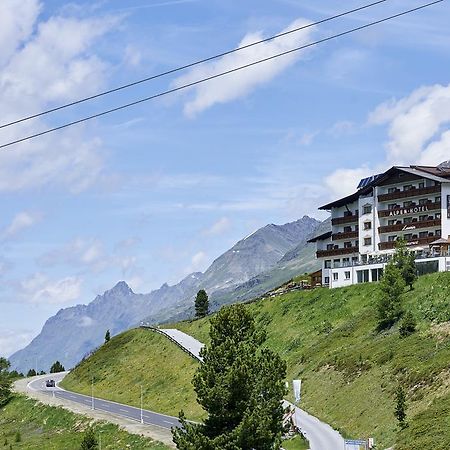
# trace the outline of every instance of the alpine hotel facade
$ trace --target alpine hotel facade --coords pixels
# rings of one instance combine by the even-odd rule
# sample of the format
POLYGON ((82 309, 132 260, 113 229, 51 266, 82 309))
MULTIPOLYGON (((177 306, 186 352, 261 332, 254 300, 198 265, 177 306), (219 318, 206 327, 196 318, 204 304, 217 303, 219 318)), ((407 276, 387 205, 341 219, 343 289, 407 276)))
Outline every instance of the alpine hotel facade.
POLYGON ((361 180, 355 193, 318 208, 331 212, 331 231, 309 240, 317 244, 317 258, 322 262, 322 284, 331 288, 379 280, 384 268, 395 248, 396 239, 403 238, 406 242, 408 248, 416 254, 416 263, 419 273, 450 271, 450 160, 437 166, 413 166, 405 167, 395 166, 384 173, 361 180))

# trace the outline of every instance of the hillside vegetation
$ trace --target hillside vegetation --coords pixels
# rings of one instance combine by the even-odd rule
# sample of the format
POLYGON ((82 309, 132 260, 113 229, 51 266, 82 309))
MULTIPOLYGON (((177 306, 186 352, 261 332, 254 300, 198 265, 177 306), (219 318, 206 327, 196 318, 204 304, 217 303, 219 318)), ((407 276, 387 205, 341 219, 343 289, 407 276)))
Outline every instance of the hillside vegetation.
MULTIPOLYGON (((90 420, 80 415, 74 414, 61 408, 46 406, 23 396, 16 395, 9 404, 0 410, 0 447, 7 449, 38 450, 59 450, 63 449, 72 450, 79 449, 86 429, 90 424, 90 420)), ((97 438, 101 433, 102 449, 118 450, 127 448, 147 450, 168 450, 167 446, 155 442, 150 439, 128 433, 120 430, 118 426, 97 421, 93 426, 94 431, 97 438)))
POLYGON ((145 329, 133 329, 113 338, 90 357, 82 362, 60 383, 63 388, 90 395, 92 378, 94 378, 94 396, 134 406, 140 407, 140 386, 143 386, 143 408, 175 416, 177 416, 182 406, 190 419, 201 419, 202 410, 195 401, 195 394, 190 383, 198 363, 164 337, 145 329))
MULTIPOLYGON (((402 339, 396 327, 384 333, 376 333, 376 304, 379 294, 376 284, 368 284, 333 290, 323 289, 296 292, 247 304, 260 324, 266 328, 268 335, 267 345, 281 354, 288 362, 288 379, 299 378, 303 380, 303 407, 340 430, 346 436, 356 438, 375 437, 380 449, 394 445, 397 450, 450 449, 450 273, 423 276, 416 282, 414 291, 404 293, 404 306, 416 316, 418 324, 417 332, 402 339), (407 392, 409 426, 403 431, 398 432, 394 416, 395 391, 401 383, 407 392)), ((158 346, 177 347, 143 330, 132 330, 128 336, 144 336, 154 342, 156 353, 151 363, 147 362, 148 352, 135 352, 133 359, 121 361, 121 356, 129 354, 117 340, 115 351, 110 353, 102 369, 109 381, 109 398, 127 382, 130 374, 134 377, 134 370, 127 369, 131 363, 135 367, 143 366, 156 383, 158 376, 161 390, 150 390, 148 405, 159 403, 160 411, 174 413, 174 408, 158 402, 158 397, 173 396, 173 391, 183 392, 185 398, 179 402, 190 418, 200 417, 190 382, 196 362, 191 362, 190 371, 181 372, 176 365, 160 369, 162 353, 157 351, 158 346), (165 383, 167 377, 174 377, 172 383, 165 383), (152 391, 156 399, 149 399, 152 391)), ((179 323, 174 326, 208 343, 209 318, 196 321, 179 323)), ((65 386, 80 390, 75 381, 80 378, 81 372, 98 366, 95 354, 70 376, 72 381, 65 386)), ((129 384, 135 391, 138 381, 129 384)))

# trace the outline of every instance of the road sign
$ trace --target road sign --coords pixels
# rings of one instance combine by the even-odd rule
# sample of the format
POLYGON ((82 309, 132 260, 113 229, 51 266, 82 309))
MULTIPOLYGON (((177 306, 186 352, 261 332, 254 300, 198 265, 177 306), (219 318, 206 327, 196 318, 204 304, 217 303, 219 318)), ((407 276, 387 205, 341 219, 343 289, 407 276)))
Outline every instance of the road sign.
POLYGON ((366 450, 369 448, 368 445, 368 441, 366 440, 354 440, 346 439, 345 442, 345 450, 362 450, 360 449, 366 450))
POLYGON ((297 403, 299 403, 301 399, 301 380, 293 380, 293 385, 295 401, 297 403))

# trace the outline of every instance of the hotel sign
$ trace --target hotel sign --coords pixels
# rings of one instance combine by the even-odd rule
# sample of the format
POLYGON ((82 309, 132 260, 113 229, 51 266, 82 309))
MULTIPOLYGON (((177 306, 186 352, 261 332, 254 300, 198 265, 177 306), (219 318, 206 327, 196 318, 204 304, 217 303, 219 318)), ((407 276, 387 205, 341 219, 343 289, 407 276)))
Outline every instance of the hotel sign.
MULTIPOLYGON (((426 205, 421 205, 409 208, 394 209, 388 212, 390 217, 395 216, 401 215, 414 214, 424 212, 428 212, 429 210, 428 206, 426 205)), ((450 202, 450 195, 449 197, 448 201, 450 202)), ((450 211, 449 208, 448 211, 450 211)))

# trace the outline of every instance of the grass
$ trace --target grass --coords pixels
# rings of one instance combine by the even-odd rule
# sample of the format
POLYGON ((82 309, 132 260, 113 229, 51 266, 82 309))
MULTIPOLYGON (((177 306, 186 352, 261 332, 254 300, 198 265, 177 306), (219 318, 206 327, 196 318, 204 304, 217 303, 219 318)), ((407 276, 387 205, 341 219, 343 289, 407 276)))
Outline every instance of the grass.
MULTIPOLYGON (((16 395, 4 408, 0 409, 0 448, 10 449, 37 450, 74 450, 79 449, 83 437, 83 433, 90 424, 90 420, 80 415, 74 414, 61 408, 46 406, 23 396, 16 395)), ((96 435, 101 434, 102 444, 102 449, 118 450, 126 448, 148 450, 167 450, 167 446, 155 442, 150 439, 128 433, 120 430, 118 426, 101 422, 94 422, 93 427, 96 435)))
POLYGON ((309 445, 307 441, 301 436, 297 436, 293 438, 288 440, 283 441, 282 447, 286 450, 307 450, 309 449, 309 445))
MULTIPOLYGON (((450 449, 449 413, 450 409, 450 273, 422 276, 416 283, 414 291, 403 293, 405 308, 413 312, 418 322, 417 332, 406 338, 400 338, 397 327, 382 333, 376 332, 376 303, 379 295, 376 283, 331 290, 321 289, 294 292, 273 298, 247 304, 258 323, 267 330, 267 346, 276 351, 288 362, 288 380, 299 378, 303 380, 302 407, 340 430, 345 437, 354 438, 374 437, 379 449, 395 445, 396 450, 450 449), (408 416, 409 427, 399 433, 393 416, 395 391, 400 383, 407 390, 408 416)), ((136 389, 138 379, 130 383, 128 378, 138 367, 152 380, 146 406, 169 414, 182 407, 190 418, 201 418, 190 381, 195 368, 195 362, 187 360, 185 368, 181 369, 177 362, 168 364, 164 356, 165 352, 182 352, 161 337, 137 329, 121 336, 143 339, 143 332, 151 345, 133 353, 125 338, 120 336, 114 344, 116 350, 101 362, 96 355, 71 374, 72 380, 67 387, 88 392, 89 382, 88 368, 106 378, 109 385, 105 396, 112 399, 122 390, 121 399, 138 397, 125 389, 136 389), (175 402, 176 407, 159 399, 167 396, 175 402), (84 380, 82 384, 73 383, 76 380, 84 380)), ((170 325, 196 337, 203 342, 208 343, 209 321, 210 317, 200 320, 170 325)))
POLYGON ((191 381, 198 363, 164 337, 145 329, 133 329, 113 338, 90 357, 84 361, 63 380, 62 387, 87 395, 91 395, 91 380, 94 379, 94 395, 99 397, 134 406, 140 407, 140 386, 143 385, 143 407, 150 410, 176 416, 183 407, 187 416, 195 421, 202 418, 202 410, 195 400, 195 395, 191 381))

